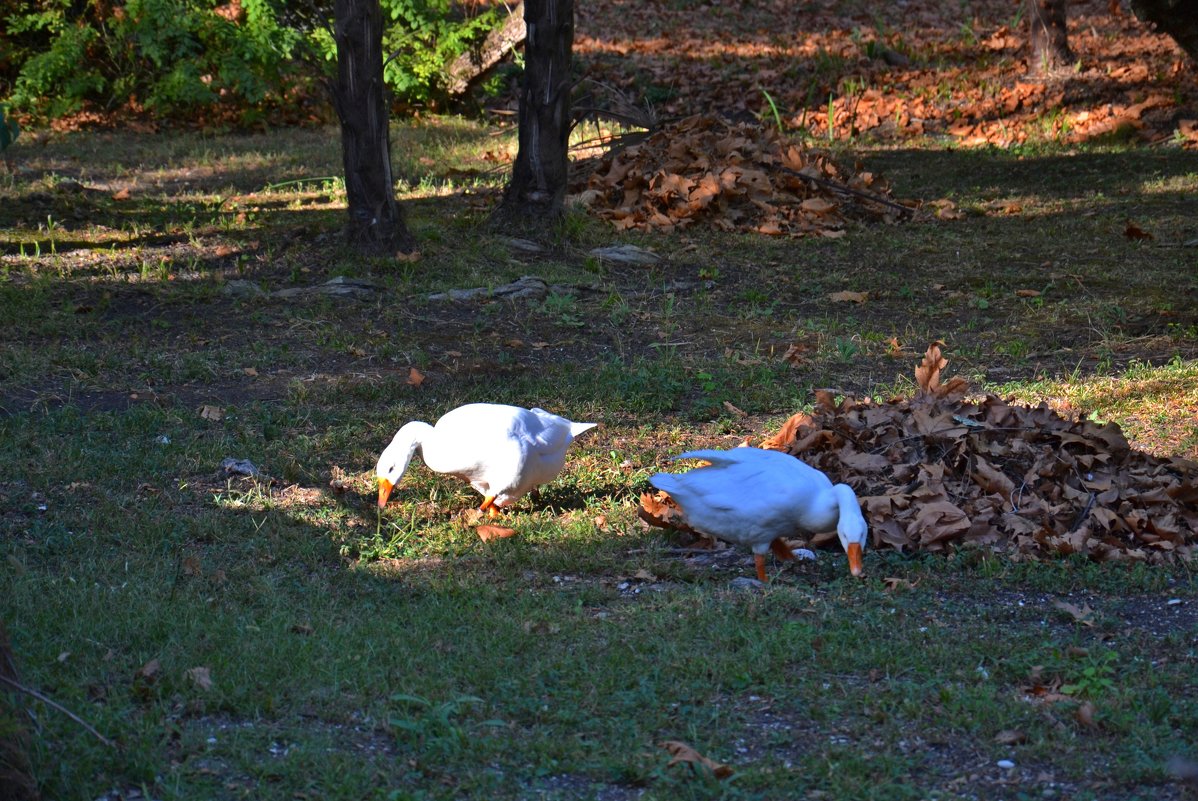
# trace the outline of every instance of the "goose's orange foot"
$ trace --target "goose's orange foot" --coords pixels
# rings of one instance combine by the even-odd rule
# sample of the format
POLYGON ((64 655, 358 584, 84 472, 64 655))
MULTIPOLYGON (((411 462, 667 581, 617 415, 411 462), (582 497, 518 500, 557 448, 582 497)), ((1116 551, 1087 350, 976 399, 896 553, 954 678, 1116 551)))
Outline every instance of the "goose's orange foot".
POLYGON ((765 568, 765 558, 764 554, 755 554, 754 556, 757 576, 758 580, 764 583, 768 581, 765 568))
POLYGON ((479 508, 479 512, 485 512, 490 519, 496 518, 500 512, 494 501, 495 496, 491 495, 485 496, 483 501, 479 508))

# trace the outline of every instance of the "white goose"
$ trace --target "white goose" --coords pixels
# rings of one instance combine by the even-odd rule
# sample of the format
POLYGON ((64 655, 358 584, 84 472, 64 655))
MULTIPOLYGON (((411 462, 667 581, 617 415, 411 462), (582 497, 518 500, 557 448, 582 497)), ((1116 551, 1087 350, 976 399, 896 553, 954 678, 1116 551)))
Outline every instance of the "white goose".
POLYGON ((576 423, 538 408, 528 409, 509 405, 474 403, 455 408, 441 417, 434 426, 414 420, 401 427, 380 457, 376 469, 379 487, 378 506, 384 507, 393 489, 400 481, 417 450, 428 469, 466 479, 484 497, 480 509, 493 518, 503 508, 536 487, 554 479, 563 468, 567 448, 574 438, 598 424, 576 423))
POLYGON ((833 484, 824 473, 785 453, 748 447, 725 450, 698 450, 682 454, 675 459, 702 459, 711 464, 680 474, 659 473, 649 478, 652 485, 668 493, 685 514, 688 523, 699 532, 736 544, 749 545, 754 553, 758 579, 766 581, 764 552, 771 550, 782 559, 794 558, 784 539, 799 532, 820 533, 836 529, 840 541, 847 554, 851 575, 860 576, 868 528, 853 490, 845 484, 833 484))

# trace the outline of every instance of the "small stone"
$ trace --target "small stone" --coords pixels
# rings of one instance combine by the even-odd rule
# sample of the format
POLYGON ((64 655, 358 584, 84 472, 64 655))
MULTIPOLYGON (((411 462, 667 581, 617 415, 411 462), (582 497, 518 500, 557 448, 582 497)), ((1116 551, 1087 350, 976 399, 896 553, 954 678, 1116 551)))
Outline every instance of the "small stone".
POLYGON ((544 252, 545 248, 537 242, 522 238, 510 237, 501 240, 513 251, 529 254, 539 254, 544 252))
POLYGON ((241 475, 252 477, 256 477, 260 475, 260 470, 249 460, 239 460, 231 457, 227 457, 221 462, 221 467, 226 474, 241 475))
POLYGON ((608 261, 623 264, 645 266, 655 264, 660 261, 660 256, 652 251, 633 245, 616 245, 592 249, 588 254, 603 261, 608 261))
POLYGON ((548 294, 549 288, 545 280, 536 276, 524 276, 516 281, 492 288, 488 287, 478 287, 467 289, 453 289, 446 292, 430 294, 427 299, 437 301, 469 301, 488 298, 519 299, 539 300, 548 294))
POLYGON ((289 298, 313 295, 323 295, 336 297, 367 298, 375 297, 378 293, 386 290, 385 286, 369 279, 344 276, 337 276, 322 284, 304 287, 296 287, 279 290, 271 293, 271 297, 282 298, 289 298))
POLYGON ((266 295, 265 291, 255 283, 251 281, 243 279, 235 279, 226 282, 221 289, 222 293, 234 297, 261 297, 266 295))
POLYGON ((757 591, 764 590, 767 585, 756 578, 746 577, 738 577, 731 580, 729 584, 730 588, 739 591, 757 591))

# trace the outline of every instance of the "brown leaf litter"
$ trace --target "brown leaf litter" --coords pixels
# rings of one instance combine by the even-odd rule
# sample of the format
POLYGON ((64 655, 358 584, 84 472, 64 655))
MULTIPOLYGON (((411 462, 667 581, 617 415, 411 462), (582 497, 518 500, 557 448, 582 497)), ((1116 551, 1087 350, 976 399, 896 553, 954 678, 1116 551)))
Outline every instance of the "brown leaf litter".
POLYGON ((754 232, 767 235, 840 237, 848 221, 862 219, 891 222, 910 215, 913 209, 891 200, 886 182, 869 171, 855 172, 838 165, 828 154, 780 136, 776 130, 755 124, 729 122, 712 115, 695 115, 661 128, 640 143, 618 150, 597 163, 583 183, 573 186, 576 200, 620 229, 671 231, 698 224, 728 231, 754 232))
MULTIPOLYGON (((941 552, 967 544, 1004 552, 1015 558, 1046 558, 1079 554, 1096 561, 1139 561, 1155 564, 1195 558, 1198 539, 1198 463, 1178 457, 1162 458, 1132 449, 1117 424, 1066 418, 1043 404, 1031 408, 989 395, 979 401, 966 400, 967 382, 958 376, 942 382, 941 373, 946 364, 938 343, 931 345, 916 372, 919 389, 914 397, 878 401, 836 400, 829 391, 817 391, 815 412, 797 414, 760 446, 785 451, 824 471, 833 481, 848 483, 859 497, 871 531, 871 547, 941 552)), ((642 496, 641 517, 654 525, 687 530, 685 516, 664 493, 642 496)), ((835 540, 835 532, 814 535, 805 545, 820 545, 835 540)))

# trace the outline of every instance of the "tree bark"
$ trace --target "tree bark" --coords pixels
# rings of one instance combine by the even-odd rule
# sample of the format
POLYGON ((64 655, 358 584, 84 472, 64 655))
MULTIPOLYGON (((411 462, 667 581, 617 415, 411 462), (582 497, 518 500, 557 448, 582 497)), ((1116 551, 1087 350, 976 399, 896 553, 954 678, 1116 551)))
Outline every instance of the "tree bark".
MULTIPOLYGON (((35 801, 40 797, 29 759, 29 734, 23 720, 23 711, 18 703, 9 701, 16 696, 4 683, 0 681, 0 798, 13 801, 35 801)), ((0 619, 0 676, 19 684, 20 680, 4 623, 0 619)))
POLYGON ((1152 25, 1175 40, 1191 59, 1198 62, 1198 8, 1192 0, 1131 0, 1130 5, 1136 17, 1142 21, 1152 25))
POLYGON ((389 118, 385 95, 382 47, 383 23, 379 0, 336 0, 334 7, 334 34, 337 48, 338 74, 333 89, 334 105, 340 121, 349 219, 346 230, 347 238, 361 251, 375 255, 392 255, 415 250, 415 242, 407 228, 395 197, 390 157, 389 118))
POLYGON ((568 137, 570 130, 571 63, 574 19, 573 0, 525 0, 524 18, 526 23, 525 66, 519 101, 519 145, 512 176, 496 216, 525 227, 543 227, 563 216, 568 174, 568 137))
POLYGON ((504 21, 490 32, 480 46, 469 51, 456 58, 447 71, 446 90, 452 97, 464 94, 471 85, 488 72, 514 47, 524 41, 526 33, 524 18, 524 5, 522 0, 504 21))
POLYGON ((1068 44, 1066 21, 1066 0, 1026 0, 1026 13, 1028 21, 1030 53, 1028 67, 1029 73, 1034 74, 1050 73, 1068 65, 1074 60, 1068 44))

